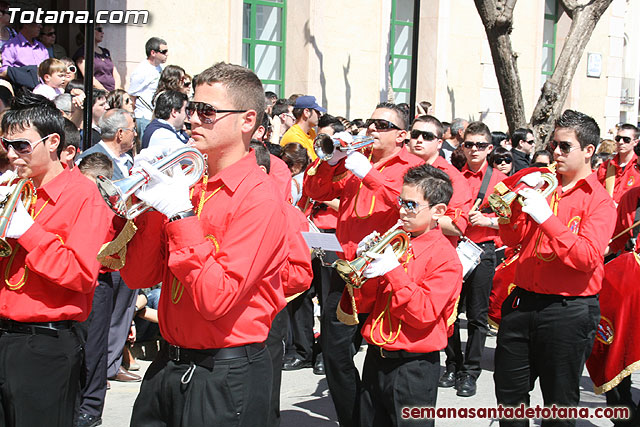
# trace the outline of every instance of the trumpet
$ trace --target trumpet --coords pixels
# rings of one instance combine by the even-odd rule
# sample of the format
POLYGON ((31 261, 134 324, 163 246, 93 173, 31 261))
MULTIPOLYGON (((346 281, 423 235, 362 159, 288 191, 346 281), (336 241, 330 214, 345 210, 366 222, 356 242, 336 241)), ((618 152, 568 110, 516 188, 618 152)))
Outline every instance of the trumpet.
POLYGON ((408 250, 410 239, 408 234, 400 228, 402 222, 400 220, 381 237, 378 233, 374 234, 372 241, 364 249, 363 254, 349 262, 345 260, 340 259, 334 262, 333 266, 345 282, 355 288, 360 288, 368 279, 363 276, 364 271, 371 261, 371 258, 364 254, 368 252, 382 253, 388 244, 392 244, 391 245, 397 258, 400 259, 408 250))
MULTIPOLYGON (((320 161, 327 161, 332 158, 336 150, 347 152, 357 150, 373 144, 374 140, 372 136, 360 135, 352 136, 352 141, 347 141, 338 137, 335 138, 323 133, 316 136, 313 146, 314 147, 314 151, 320 161)), ((318 162, 314 167, 310 168, 307 174, 310 175, 315 175, 317 168, 320 163, 318 162)))
POLYGON ((0 206, 1 210, 0 217, 0 257, 6 257, 11 255, 12 249, 6 239, 6 235, 10 221, 15 210, 17 203, 22 203, 28 211, 34 199, 35 189, 31 180, 27 179, 20 179, 15 183, 15 187, 12 192, 7 195, 4 200, 0 200, 0 206))
MULTIPOLYGON (((116 181, 112 181, 104 176, 97 176, 97 186, 104 200, 117 215, 130 220, 136 217, 151 207, 141 201, 128 206, 132 195, 149 181, 149 175, 143 170, 138 170, 133 172, 130 176, 116 181)), ((190 179, 190 188, 199 181, 203 174, 205 169, 205 160, 203 155, 196 149, 189 147, 185 147, 177 150, 161 159, 153 164, 159 171, 164 172, 171 169, 175 166, 183 167, 182 163, 187 161, 187 165, 183 169, 184 174, 190 179)))
MULTIPOLYGON (((499 218, 508 219, 511 215, 511 204, 516 200, 523 206, 522 198, 518 195, 518 191, 524 188, 530 188, 524 182, 519 182, 511 189, 501 181, 494 187, 494 193, 490 194, 488 198, 488 202, 491 208, 499 218)), ((541 174, 542 183, 535 187, 534 189, 546 197, 552 194, 557 187, 558 183, 555 173, 555 163, 548 166, 549 172, 545 172, 541 174)))

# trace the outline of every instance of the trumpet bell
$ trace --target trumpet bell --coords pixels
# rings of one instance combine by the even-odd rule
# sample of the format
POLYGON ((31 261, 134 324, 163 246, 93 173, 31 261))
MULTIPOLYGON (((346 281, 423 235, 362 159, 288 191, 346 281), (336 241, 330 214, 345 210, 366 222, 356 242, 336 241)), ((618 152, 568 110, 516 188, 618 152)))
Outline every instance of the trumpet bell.
MULTIPOLYGON (((113 181, 103 176, 98 176, 96 180, 99 191, 106 203, 117 215, 127 219, 133 219, 151 207, 142 202, 132 203, 131 198, 135 193, 139 189, 149 181, 149 175, 143 170, 137 170, 130 176, 119 180, 113 181)), ((152 165, 162 172, 169 172, 174 166, 182 168, 184 175, 188 177, 190 188, 199 181, 205 171, 205 160, 203 155, 196 149, 189 147, 184 147, 169 154, 152 165)))

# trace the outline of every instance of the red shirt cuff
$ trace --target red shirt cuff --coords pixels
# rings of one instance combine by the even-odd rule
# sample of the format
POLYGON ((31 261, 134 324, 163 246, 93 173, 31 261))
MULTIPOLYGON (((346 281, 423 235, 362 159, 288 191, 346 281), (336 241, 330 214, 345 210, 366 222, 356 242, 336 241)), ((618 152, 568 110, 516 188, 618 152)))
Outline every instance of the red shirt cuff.
POLYGON ((18 243, 28 252, 32 251, 38 247, 43 237, 43 234, 47 232, 45 231, 39 223, 35 223, 18 239, 18 243))
POLYGON ((168 236, 169 246, 169 251, 174 252, 182 249, 186 247, 192 247, 202 243, 204 239, 204 233, 201 227, 199 219, 195 216, 171 222, 166 225, 166 231, 168 236))

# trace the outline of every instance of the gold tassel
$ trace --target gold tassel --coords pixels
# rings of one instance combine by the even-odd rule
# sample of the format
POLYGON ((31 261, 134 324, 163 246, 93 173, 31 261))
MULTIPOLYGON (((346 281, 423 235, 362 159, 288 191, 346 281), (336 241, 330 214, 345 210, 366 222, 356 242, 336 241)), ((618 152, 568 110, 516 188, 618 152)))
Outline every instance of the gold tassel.
POLYGON ((122 230, 114 240, 102 246, 97 256, 98 261, 104 266, 113 270, 118 270, 125 266, 126 259, 127 245, 138 229, 132 220, 128 220, 122 230), (112 257, 117 254, 119 258, 112 257))

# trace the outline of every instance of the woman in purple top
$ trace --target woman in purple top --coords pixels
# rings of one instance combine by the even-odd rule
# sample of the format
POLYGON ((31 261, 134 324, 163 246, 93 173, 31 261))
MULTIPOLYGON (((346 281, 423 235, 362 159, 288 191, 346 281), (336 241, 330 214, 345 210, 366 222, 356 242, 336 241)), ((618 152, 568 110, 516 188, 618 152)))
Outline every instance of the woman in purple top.
MULTIPOLYGON (((109 92, 120 86, 120 77, 117 70, 112 61, 110 53, 108 49, 98 46, 102 41, 104 37, 104 31, 103 27, 99 26, 95 28, 94 42, 95 46, 94 51, 94 75, 93 82, 94 88, 105 90, 109 92)), ((84 46, 81 46, 75 54, 73 58, 76 62, 79 71, 83 74, 85 69, 84 46)))

